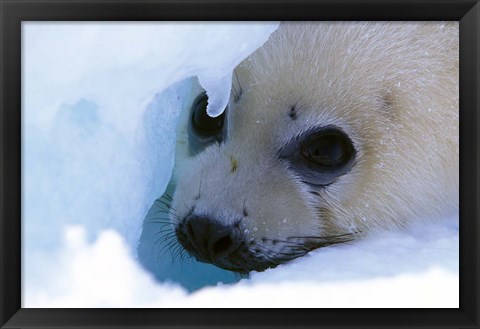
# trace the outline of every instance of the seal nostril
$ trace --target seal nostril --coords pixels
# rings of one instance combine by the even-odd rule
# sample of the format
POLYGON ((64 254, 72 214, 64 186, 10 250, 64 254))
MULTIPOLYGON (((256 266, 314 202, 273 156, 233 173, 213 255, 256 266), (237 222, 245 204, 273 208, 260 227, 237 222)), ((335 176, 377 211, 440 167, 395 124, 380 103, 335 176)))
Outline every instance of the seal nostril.
POLYGON ((226 225, 214 218, 206 216, 193 215, 185 221, 184 230, 185 240, 184 247, 199 260, 213 263, 221 259, 227 258, 238 248, 240 243, 236 237, 239 236, 239 227, 234 224, 226 225))
POLYGON ((229 250, 232 245, 232 241, 230 237, 231 236, 225 236, 216 241, 213 246, 213 255, 214 257, 219 255, 229 250))

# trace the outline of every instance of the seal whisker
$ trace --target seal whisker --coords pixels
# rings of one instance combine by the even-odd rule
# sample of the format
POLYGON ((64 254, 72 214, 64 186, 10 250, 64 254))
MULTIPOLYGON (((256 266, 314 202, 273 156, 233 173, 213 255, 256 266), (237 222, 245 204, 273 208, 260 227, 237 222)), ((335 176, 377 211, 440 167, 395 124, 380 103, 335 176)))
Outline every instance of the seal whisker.
POLYGON ((329 236, 290 236, 286 238, 288 239, 327 239, 343 237, 357 235, 355 234, 360 234, 363 232, 359 231, 354 232, 342 234, 329 236))
POLYGON ((248 278, 248 275, 248 271, 245 271, 245 268, 244 271, 247 272, 247 273, 236 272, 233 272, 234 276, 237 281, 241 281, 239 280, 244 279, 248 278))
POLYGON ((176 243, 174 255, 172 257, 172 265, 175 259, 179 259, 179 263, 180 265, 185 262, 186 251, 185 250, 181 245, 177 244, 176 243))
POLYGON ((165 233, 161 232, 157 232, 154 236, 159 235, 157 234, 163 233, 163 235, 158 238, 156 243, 161 242, 167 241, 168 240, 174 237, 175 237, 175 232, 171 232, 165 233))
POLYGON ((157 240, 152 248, 155 249, 159 243, 161 245, 158 247, 157 258, 157 262, 159 262, 159 258, 167 251, 165 250, 170 250, 171 253, 172 251, 172 246, 179 243, 176 242, 176 240, 174 237, 170 237, 169 239, 163 241, 159 241, 160 239, 157 240), (161 244, 166 243, 163 245, 161 244))
POLYGON ((168 229, 166 229, 162 228, 161 231, 157 232, 153 235, 155 237, 159 235, 163 235, 159 239, 163 237, 166 237, 168 233, 169 237, 170 235, 174 236, 175 234, 176 233, 172 230, 171 232, 168 232, 168 229))
MULTIPOLYGON (((267 260, 267 264, 264 265, 266 265, 268 264, 267 268, 271 267, 275 267, 283 263, 287 263, 290 261, 303 255, 303 253, 299 253, 299 254, 292 255, 280 257, 274 257, 276 258, 268 257, 267 260)), ((268 255, 261 251, 260 252, 261 254, 267 257, 268 255)))
POLYGON ((173 199, 171 195, 167 193, 165 193, 159 198, 164 198, 168 200, 168 201, 172 201, 173 199))
MULTIPOLYGON (((157 209, 154 213, 155 216, 158 214, 170 215, 175 218, 181 220, 182 218, 177 214, 173 211, 165 210, 161 209, 157 209)), ((161 218, 168 219, 168 217, 156 217, 157 218, 161 218)))
POLYGON ((267 241, 271 241, 275 243, 278 242, 286 244, 289 244, 301 247, 303 244, 302 242, 290 241, 278 239, 276 239, 262 238, 267 241))
POLYGON ((175 211, 176 211, 178 210, 172 207, 171 206, 171 201, 168 202, 160 199, 156 199, 154 203, 159 204, 162 206, 166 207, 167 209, 171 209, 175 211))
POLYGON ((180 248, 177 243, 177 245, 175 245, 173 250, 174 250, 172 254, 172 266, 173 266, 175 261, 178 257, 179 253, 181 252, 181 248, 180 248))
MULTIPOLYGON (((278 260, 293 259, 298 257, 300 253, 285 253, 273 250, 262 245, 256 245, 254 251, 260 252, 263 255, 270 261, 276 263, 275 265, 279 265, 278 260), (279 257, 274 257, 274 255, 281 255, 285 257, 277 258, 279 257), (270 254, 265 254, 265 252, 267 252, 270 254)), ((305 250, 302 250, 300 254, 305 252, 305 250)))
POLYGON ((176 240, 175 237, 176 236, 172 236, 164 237, 166 236, 162 236, 158 238, 157 238, 154 244, 153 243, 153 248, 162 248, 169 244, 171 242, 176 240))
POLYGON ((150 220, 150 219, 144 222, 148 224, 153 224, 166 225, 171 224, 171 222, 167 220, 152 219, 150 220))
MULTIPOLYGON (((162 214, 161 216, 157 216, 148 218, 146 221, 146 222, 153 221, 160 221, 166 223, 171 223, 170 218, 166 216, 162 216, 165 215, 171 215, 174 217, 178 217, 176 214, 168 212, 164 212, 160 213, 162 214)), ((179 224, 172 223, 173 225, 177 225, 179 224)))
POLYGON ((258 253, 262 255, 265 259, 268 264, 274 265, 278 265, 278 263, 277 263, 273 260, 271 256, 264 252, 259 248, 257 248, 256 250, 255 248, 255 253, 258 253))
MULTIPOLYGON (((166 222, 164 223, 170 222, 171 224, 171 222, 168 216, 169 215, 175 219, 179 221, 182 221, 182 218, 179 216, 173 213, 167 212, 163 212, 165 213, 161 213, 166 216, 164 218, 163 216, 157 217, 152 217, 151 219, 147 219, 146 222, 153 220, 160 220, 166 222)), ((177 225, 179 224, 172 223, 172 224, 177 225)))
POLYGON ((238 91, 235 87, 235 84, 232 84, 232 89, 234 92, 234 101, 235 103, 239 101, 243 93, 243 89, 241 85, 240 80, 239 80, 237 71, 235 69, 234 73, 238 86, 238 91))
POLYGON ((175 233, 173 228, 165 223, 159 223, 161 224, 155 223, 150 223, 152 224, 156 224, 160 225, 160 229, 155 233, 154 232, 153 237, 158 237, 156 236, 168 234, 175 233))
POLYGON ((170 208, 171 206, 171 202, 173 202, 165 199, 159 199, 161 198, 154 200, 154 204, 161 205, 166 206, 164 207, 170 208))

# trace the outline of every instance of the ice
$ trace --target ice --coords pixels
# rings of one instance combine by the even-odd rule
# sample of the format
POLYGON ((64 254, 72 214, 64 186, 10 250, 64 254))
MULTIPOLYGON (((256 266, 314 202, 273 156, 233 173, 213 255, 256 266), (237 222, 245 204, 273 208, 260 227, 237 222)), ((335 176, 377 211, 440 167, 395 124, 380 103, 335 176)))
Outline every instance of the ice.
POLYGON ((214 77, 202 76, 199 79, 201 85, 206 89, 208 98, 207 112, 210 116, 215 117, 221 114, 227 105, 229 99, 232 82, 232 73, 219 79, 215 79, 214 77))
POLYGON ((63 231, 72 225, 84 227, 88 241, 92 241, 107 228, 117 231, 135 253, 144 217, 154 200, 164 192, 170 177, 174 159, 175 126, 185 101, 191 96, 192 84, 190 77, 198 76, 214 101, 213 113, 218 115, 230 93, 229 87, 223 86, 236 65, 264 43, 279 23, 183 23, 138 22, 118 23, 72 22, 25 22, 22 26, 22 170, 23 272, 25 281, 39 284, 57 275, 50 255, 61 246, 63 231))
POLYGON ((73 23, 25 22, 22 26, 22 230, 22 307, 458 307, 458 213, 429 225, 414 227, 401 232, 375 232, 363 240, 316 250, 306 256, 263 273, 255 273, 233 285, 220 283, 231 281, 218 270, 204 269, 208 265, 197 264, 195 268, 165 267, 158 270, 169 273, 150 273, 141 266, 136 253, 142 222, 154 200, 165 191, 173 168, 176 124, 182 109, 191 97, 195 82, 190 77, 196 76, 209 95, 209 114, 218 116, 224 108, 229 95, 232 70, 238 63, 263 44, 277 27, 277 23, 162 23, 146 22, 112 23, 79 22, 73 23), (182 281, 193 277, 202 285, 220 284, 190 293, 191 288, 182 281), (198 278, 213 273, 208 282, 198 278))

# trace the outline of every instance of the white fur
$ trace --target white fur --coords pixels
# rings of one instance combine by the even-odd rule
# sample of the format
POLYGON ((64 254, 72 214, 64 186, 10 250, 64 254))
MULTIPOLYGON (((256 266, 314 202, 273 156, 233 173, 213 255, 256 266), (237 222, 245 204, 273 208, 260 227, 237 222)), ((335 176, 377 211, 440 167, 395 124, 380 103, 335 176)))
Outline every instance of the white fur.
POLYGON ((457 211, 459 194, 458 133, 458 22, 324 22, 320 23, 283 23, 268 42, 237 67, 233 87, 244 92, 238 102, 230 101, 227 116, 228 133, 225 143, 211 146, 187 163, 179 178, 173 206, 181 218, 193 207, 228 222, 240 217, 245 206, 249 215, 241 220, 247 235, 256 242, 265 237, 318 236, 382 228, 396 229, 416 220, 436 217, 446 213, 457 211), (342 128, 352 140, 357 150, 357 162, 352 170, 315 196, 277 156, 277 151, 291 139, 310 128, 332 125, 342 128), (298 118, 292 121, 288 114, 292 104, 298 109, 298 118), (232 158, 238 162, 238 170, 232 171, 232 158))

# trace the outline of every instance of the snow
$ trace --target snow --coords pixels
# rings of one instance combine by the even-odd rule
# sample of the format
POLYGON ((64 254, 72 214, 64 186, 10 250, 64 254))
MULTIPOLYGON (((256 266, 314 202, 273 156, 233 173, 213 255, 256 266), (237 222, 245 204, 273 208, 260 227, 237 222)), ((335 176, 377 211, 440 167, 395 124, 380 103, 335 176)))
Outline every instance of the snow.
POLYGON ((141 265, 137 251, 143 220, 152 204, 166 189, 174 163, 175 127, 182 109, 192 96, 197 84, 190 77, 196 76, 209 97, 208 113, 215 117, 224 109, 230 93, 231 74, 234 67, 262 44, 277 27, 277 23, 171 23, 139 22, 117 23, 77 22, 23 22, 22 27, 22 185, 22 307, 433 307, 458 307, 458 213, 429 225, 414 227, 402 232, 375 232, 363 240, 346 245, 323 248, 295 261, 261 273, 254 273, 234 284, 221 284, 239 280, 230 273, 189 260, 183 264, 167 265, 152 274, 141 265), (196 285, 187 286, 187 280, 199 280, 196 285))
POLYGON ((379 232, 363 240, 347 245, 319 249, 293 262, 259 273, 253 273, 249 279, 244 279, 233 285, 218 285, 214 287, 206 287, 191 294, 177 284, 167 282, 159 284, 132 259, 129 248, 119 234, 112 230, 103 231, 97 240, 91 243, 87 243, 84 228, 72 227, 65 232, 63 244, 55 258, 57 276, 55 280, 46 281, 42 287, 26 285, 25 307, 140 307, 214 307, 219 308, 242 307, 264 308, 273 307, 308 308, 457 308, 459 304, 458 251, 458 223, 454 217, 443 222, 401 232, 379 232))

